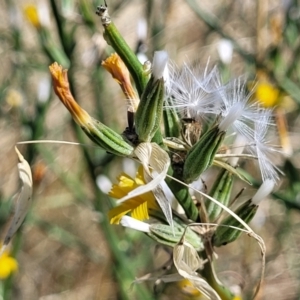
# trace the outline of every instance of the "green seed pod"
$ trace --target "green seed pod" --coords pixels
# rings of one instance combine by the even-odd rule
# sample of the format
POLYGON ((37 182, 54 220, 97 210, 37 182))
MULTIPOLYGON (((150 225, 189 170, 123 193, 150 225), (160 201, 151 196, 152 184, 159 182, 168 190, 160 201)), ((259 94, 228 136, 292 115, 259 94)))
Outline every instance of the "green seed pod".
MULTIPOLYGON (((233 184, 233 174, 228 171, 224 169, 223 169, 215 181, 215 182, 210 192, 210 196, 217 200, 221 203, 225 205, 227 207, 229 203, 232 188, 233 184)), ((207 212, 209 216, 209 220, 213 222, 217 219, 222 211, 221 207, 215 203, 211 201, 208 201, 206 207, 207 212)))
POLYGON ((162 116, 163 107, 164 89, 164 83, 162 78, 158 80, 151 78, 148 83, 140 101, 139 106, 135 115, 135 121, 136 131, 138 135, 141 142, 150 142, 158 128, 159 128, 162 116))
MULTIPOLYGON (((245 228, 240 223, 240 222, 230 215, 222 221, 220 225, 226 225, 224 226, 218 226, 216 230, 212 239, 212 244, 217 247, 230 243, 234 241, 241 235, 242 231, 232 228, 226 226, 232 226, 240 228, 245 228)), ((259 205, 253 204, 252 200, 248 200, 247 202, 238 207, 235 213, 239 217, 248 224, 254 216, 258 208, 259 205)))
POLYGON ((164 85, 163 72, 165 68, 168 58, 168 54, 164 51, 159 51, 154 54, 152 75, 142 95, 137 111, 135 115, 135 120, 136 132, 138 135, 140 142, 150 142, 159 128, 161 123, 162 118, 164 95, 164 85))
POLYGON ((215 155, 225 136, 225 132, 220 130, 217 126, 214 126, 205 133, 196 144, 192 147, 188 153, 184 164, 183 173, 183 179, 186 183, 190 183, 196 180, 212 163, 215 155))
POLYGON ((173 107, 169 107, 169 108, 163 110, 163 118, 164 122, 165 136, 168 137, 179 137, 181 128, 180 123, 180 121, 178 115, 176 111, 173 107))
POLYGON ((198 251, 203 250, 204 248, 203 243, 199 235, 197 235, 194 231, 189 228, 185 228, 188 226, 185 224, 181 224, 178 219, 173 219, 174 224, 173 229, 171 226, 163 224, 150 224, 150 233, 148 233, 149 236, 161 244, 173 247, 179 242, 185 232, 184 238, 188 242, 198 251))

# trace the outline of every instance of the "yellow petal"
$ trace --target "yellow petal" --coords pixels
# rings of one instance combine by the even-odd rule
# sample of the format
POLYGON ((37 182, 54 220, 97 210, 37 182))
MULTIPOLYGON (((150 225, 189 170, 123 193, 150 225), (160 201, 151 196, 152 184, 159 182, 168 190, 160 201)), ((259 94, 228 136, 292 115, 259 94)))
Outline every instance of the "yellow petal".
POLYGON ((109 211, 108 215, 111 224, 119 224, 121 218, 126 214, 131 211, 132 211, 132 217, 141 220, 149 219, 147 204, 147 196, 146 199, 145 199, 141 197, 135 197, 124 202, 120 205, 116 207, 109 211))
POLYGON ((131 215, 134 218, 142 221, 146 219, 149 219, 148 210, 147 200, 143 203, 142 203, 134 209, 132 210, 131 215))

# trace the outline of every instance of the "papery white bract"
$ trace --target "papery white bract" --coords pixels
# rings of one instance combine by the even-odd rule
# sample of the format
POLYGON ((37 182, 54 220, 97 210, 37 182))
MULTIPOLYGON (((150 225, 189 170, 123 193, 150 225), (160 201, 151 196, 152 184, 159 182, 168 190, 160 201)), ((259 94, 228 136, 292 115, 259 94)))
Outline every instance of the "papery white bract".
POLYGON ((15 150, 18 156, 18 165, 19 175, 22 185, 19 193, 17 198, 15 210, 13 218, 11 223, 8 229, 8 231, 4 239, 4 247, 8 244, 23 222, 30 208, 32 201, 32 191, 33 193, 32 186, 33 182, 32 179, 32 175, 30 166, 16 147, 15 146, 15 150))
POLYGON ((184 240, 176 245, 173 250, 173 258, 174 264, 178 272, 182 277, 187 279, 191 282, 193 286, 209 299, 214 300, 221 300, 221 299, 214 289, 208 284, 206 280, 199 275, 196 270, 203 267, 204 262, 199 256, 195 248, 190 244, 184 240))

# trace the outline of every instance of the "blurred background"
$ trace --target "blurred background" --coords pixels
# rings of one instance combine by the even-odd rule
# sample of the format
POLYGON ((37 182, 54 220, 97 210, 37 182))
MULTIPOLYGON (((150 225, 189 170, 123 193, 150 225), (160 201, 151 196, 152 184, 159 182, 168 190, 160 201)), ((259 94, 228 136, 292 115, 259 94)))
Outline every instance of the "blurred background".
MULTIPOLYGON (((69 78, 74 97, 89 114, 121 133, 126 127, 126 103, 118 86, 100 64, 112 51, 102 36, 103 30, 95 11, 102 1, 74 0, 53 0, 25 1, 0 0, 0 122, 1 139, 0 162, 0 233, 4 236, 11 216, 13 197, 19 186, 16 154, 13 147, 17 142, 29 140, 50 140, 79 142, 86 146, 51 144, 19 145, 19 149, 32 167, 34 182, 34 198, 32 207, 21 229, 11 243, 10 255, 17 260, 19 270, 1 280, 0 299, 38 299, 45 300, 82 299, 201 299, 178 284, 165 284, 153 281, 130 286, 134 279, 150 272, 160 272, 169 266, 170 249, 158 248, 152 240, 138 232, 129 231, 108 224, 106 213, 115 203, 106 194, 119 173, 125 171, 133 177, 138 166, 128 159, 116 158, 93 146, 74 123, 66 109, 53 93, 48 66, 55 61, 69 69, 69 78)), ((300 93, 300 6, 297 0, 197 0, 149 1, 135 0, 108 0, 109 13, 125 39, 142 59, 151 59, 155 50, 167 50, 172 60, 180 67, 184 61, 205 68, 208 60, 210 66, 218 65, 224 81, 245 73, 249 81, 249 89, 253 88, 253 80, 259 81, 254 87, 254 94, 263 105, 274 109, 277 131, 284 157, 277 162, 285 174, 272 197, 261 205, 257 215, 251 224, 253 229, 264 238, 267 248, 267 260, 265 280, 257 299, 290 300, 300 298, 300 220, 299 216, 300 202, 299 160, 300 138, 299 121, 300 93)), ((219 257, 216 265, 221 279, 229 286, 241 286, 247 296, 259 278, 261 259, 259 248, 253 239, 243 235, 237 242, 217 250, 219 257)), ((253 194, 255 188, 249 187, 243 197, 253 194)))

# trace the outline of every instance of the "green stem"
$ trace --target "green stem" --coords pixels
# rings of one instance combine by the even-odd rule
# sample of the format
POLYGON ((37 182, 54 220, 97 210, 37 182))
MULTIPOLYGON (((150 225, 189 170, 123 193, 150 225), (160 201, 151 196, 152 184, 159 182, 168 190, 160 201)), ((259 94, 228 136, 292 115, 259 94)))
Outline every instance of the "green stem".
MULTIPOLYGON (((217 278, 213 267, 213 263, 209 260, 208 262, 204 264, 204 269, 202 270, 202 274, 210 285, 219 295, 222 300, 233 300, 235 296, 234 295, 230 290, 223 285, 221 283, 217 278)), ((201 257, 204 259, 208 259, 207 255, 205 251, 203 251, 202 253, 201 251, 201 257)))
MULTIPOLYGON (((188 219, 190 219, 196 222, 200 222, 199 212, 190 195, 188 187, 185 186, 176 181, 171 179, 172 178, 168 178, 167 177, 166 182, 169 187, 177 200, 184 210, 188 219)), ((170 167, 168 171, 168 175, 172 176, 177 179, 183 181, 180 175, 173 171, 174 170, 170 167)))
POLYGON ((125 64, 129 71, 136 85, 137 90, 140 97, 144 90, 148 80, 148 76, 144 70, 143 65, 139 61, 134 52, 129 46, 120 33, 114 24, 111 20, 109 14, 108 16, 107 8, 102 7, 97 13, 101 18, 103 27, 105 28, 104 37, 107 42, 117 53, 121 58, 125 64))

